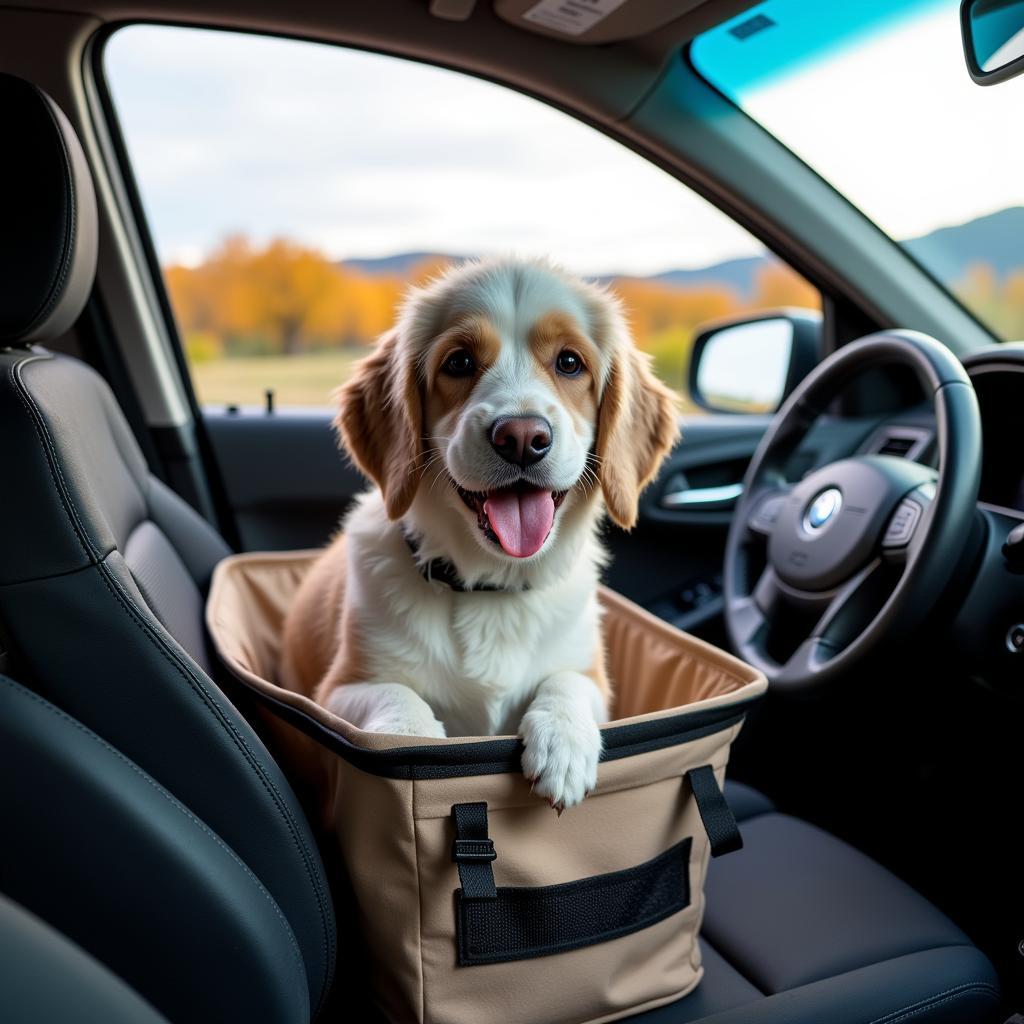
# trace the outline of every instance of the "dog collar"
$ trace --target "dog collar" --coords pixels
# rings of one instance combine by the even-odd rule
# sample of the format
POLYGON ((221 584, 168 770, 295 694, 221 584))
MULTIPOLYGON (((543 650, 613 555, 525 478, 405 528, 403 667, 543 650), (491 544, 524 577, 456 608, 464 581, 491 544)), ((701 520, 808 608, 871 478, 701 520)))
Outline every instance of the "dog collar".
POLYGON ((455 567, 448 559, 438 558, 422 563, 419 558, 420 541, 402 528, 402 535, 413 556, 421 575, 429 582, 440 583, 447 586, 454 592, 519 592, 530 589, 528 585, 518 588, 512 588, 483 583, 467 586, 459 576, 455 567))

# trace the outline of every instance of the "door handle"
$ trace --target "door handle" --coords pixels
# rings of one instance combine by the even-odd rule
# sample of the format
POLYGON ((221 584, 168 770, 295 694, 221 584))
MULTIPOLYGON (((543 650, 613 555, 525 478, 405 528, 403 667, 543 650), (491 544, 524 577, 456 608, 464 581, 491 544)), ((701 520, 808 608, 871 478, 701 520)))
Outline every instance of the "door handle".
POLYGON ((711 487, 689 488, 667 490, 661 497, 660 503, 663 508, 675 510, 698 511, 727 510, 732 507, 743 492, 743 484, 738 482, 731 484, 711 487))

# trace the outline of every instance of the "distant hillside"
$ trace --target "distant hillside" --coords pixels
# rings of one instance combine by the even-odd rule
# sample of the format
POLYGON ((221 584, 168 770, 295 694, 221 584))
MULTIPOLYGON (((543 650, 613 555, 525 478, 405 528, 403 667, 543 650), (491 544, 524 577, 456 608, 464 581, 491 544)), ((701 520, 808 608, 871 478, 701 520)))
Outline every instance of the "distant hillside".
POLYGON ((904 247, 943 281, 960 281, 972 264, 987 263, 999 278, 1004 278, 1009 272, 1024 267, 1024 207, 1013 207, 957 225, 941 228, 921 237, 903 242, 904 247))
MULTIPOLYGON (((987 263, 1001 279, 1013 270, 1024 268, 1024 207, 1013 207, 954 226, 944 227, 901 244, 944 282, 961 281, 972 264, 987 263)), ((701 268, 671 269, 642 278, 689 289, 711 286, 728 287, 747 299, 755 292, 757 272, 775 258, 768 256, 756 256, 728 260, 701 268)), ((347 260, 343 265, 373 276, 406 276, 417 264, 436 259, 458 260, 464 257, 428 252, 408 252, 385 257, 347 260)), ((606 282, 631 275, 608 273, 598 279, 606 282)))
MULTIPOLYGON (((729 260, 703 268, 673 269, 637 279, 655 281, 683 288, 695 289, 711 286, 725 286, 747 298, 756 290, 756 272, 772 259, 766 256, 755 256, 729 260)), ((385 276, 406 277, 417 265, 436 260, 459 261, 466 256, 418 251, 400 253, 385 257, 342 260, 341 265, 371 276, 385 276)), ((633 275, 612 273, 597 276, 597 280, 605 283, 633 275)))
POLYGON ((342 265, 371 276, 390 276, 405 277, 416 265, 435 260, 457 261, 466 257, 456 255, 425 252, 406 252, 384 257, 342 260, 342 265))

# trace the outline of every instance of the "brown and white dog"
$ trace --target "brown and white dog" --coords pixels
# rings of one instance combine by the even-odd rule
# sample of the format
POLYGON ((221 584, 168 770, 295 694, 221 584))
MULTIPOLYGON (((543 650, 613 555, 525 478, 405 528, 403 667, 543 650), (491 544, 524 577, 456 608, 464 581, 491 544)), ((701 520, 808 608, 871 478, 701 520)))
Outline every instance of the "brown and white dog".
POLYGON ((281 680, 358 727, 371 731, 432 737, 518 733, 524 741, 523 770, 538 792, 559 809, 579 803, 594 786, 610 696, 599 629, 598 578, 605 556, 596 534, 603 506, 621 528, 635 525, 639 496, 678 436, 674 400, 633 344, 618 302, 607 292, 543 262, 508 260, 461 265, 407 298, 396 324, 341 389, 337 428, 353 461, 377 488, 361 496, 339 535, 314 564, 289 611, 285 631, 281 680), (448 583, 436 581, 440 564, 448 583))

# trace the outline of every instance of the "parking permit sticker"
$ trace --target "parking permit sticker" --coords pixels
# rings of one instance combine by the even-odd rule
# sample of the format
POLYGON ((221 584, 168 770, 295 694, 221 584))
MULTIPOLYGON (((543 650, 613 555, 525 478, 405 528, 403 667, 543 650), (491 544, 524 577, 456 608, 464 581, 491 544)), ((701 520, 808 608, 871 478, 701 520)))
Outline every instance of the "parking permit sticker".
POLYGON ((524 19, 550 29, 571 35, 581 35, 593 27, 626 2, 626 0, 541 0, 522 15, 524 19))

